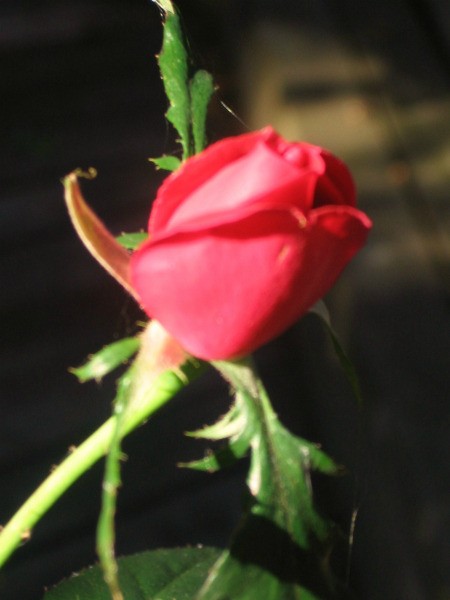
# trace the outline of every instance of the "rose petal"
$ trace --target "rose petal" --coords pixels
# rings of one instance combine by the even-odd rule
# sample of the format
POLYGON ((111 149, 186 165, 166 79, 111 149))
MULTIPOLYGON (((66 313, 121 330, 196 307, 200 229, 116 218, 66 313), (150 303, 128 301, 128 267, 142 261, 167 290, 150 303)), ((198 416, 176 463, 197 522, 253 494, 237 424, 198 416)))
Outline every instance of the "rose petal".
POLYGON ((326 168, 323 176, 319 178, 314 201, 314 207, 318 207, 332 204, 354 206, 356 205, 356 192, 354 182, 349 170, 343 162, 326 150, 321 149, 321 156, 326 166, 326 168))
POLYGON ((318 174, 313 171, 300 169, 287 161, 274 152, 261 140, 244 156, 222 167, 220 171, 197 188, 190 194, 185 196, 184 201, 172 213, 165 225, 165 229, 171 229, 193 220, 220 212, 226 212, 250 204, 255 204, 269 196, 281 205, 297 205, 301 208, 307 209, 312 205, 318 174))
POLYGON ((316 180, 325 177, 328 162, 339 183, 343 182, 345 192, 341 198, 338 194, 339 186, 334 185, 333 179, 323 184, 331 189, 331 201, 335 203, 346 203, 345 196, 349 196, 349 205, 354 203, 351 177, 345 165, 317 146, 305 143, 288 143, 271 128, 267 127, 261 131, 225 139, 212 145, 200 154, 189 159, 177 171, 167 178, 160 188, 153 206, 149 222, 149 232, 154 235, 167 227, 174 227, 198 217, 227 210, 247 202, 256 202, 270 194, 276 195, 278 203, 295 205, 305 212, 314 205, 316 180), (279 188, 283 188, 283 194, 277 192, 279 188), (339 169, 345 170, 345 174, 340 174, 339 169))
POLYGON ((224 139, 211 145, 204 151, 188 160, 176 171, 166 178, 159 190, 158 195, 153 205, 149 221, 149 232, 152 233, 164 227, 167 221, 179 205, 191 193, 211 177, 215 175, 222 167, 245 155, 260 139, 262 132, 258 131, 238 136, 224 139))
POLYGON ((329 289, 350 259, 365 241, 370 221, 356 209, 341 206, 314 210, 311 221, 306 227, 293 210, 275 209, 259 211, 239 221, 207 230, 197 234, 179 233, 161 240, 148 242, 132 256, 133 284, 147 313, 157 319, 191 354, 208 360, 227 359, 247 354, 282 332, 294 322, 329 289))

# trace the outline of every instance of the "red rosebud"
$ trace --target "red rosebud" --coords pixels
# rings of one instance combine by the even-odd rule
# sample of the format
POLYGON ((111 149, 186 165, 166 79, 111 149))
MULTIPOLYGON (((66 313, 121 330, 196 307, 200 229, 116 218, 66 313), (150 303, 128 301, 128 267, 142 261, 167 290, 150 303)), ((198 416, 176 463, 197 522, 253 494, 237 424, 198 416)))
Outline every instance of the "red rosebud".
POLYGON ((371 222, 367 216, 355 208, 355 189, 349 172, 343 163, 322 148, 305 143, 288 143, 269 127, 261 131, 222 140, 185 162, 181 168, 167 178, 159 190, 149 221, 149 239, 133 254, 131 262, 131 282, 149 316, 156 319, 193 355, 208 360, 235 358, 249 353, 287 329, 329 290, 347 263, 366 241, 371 222))

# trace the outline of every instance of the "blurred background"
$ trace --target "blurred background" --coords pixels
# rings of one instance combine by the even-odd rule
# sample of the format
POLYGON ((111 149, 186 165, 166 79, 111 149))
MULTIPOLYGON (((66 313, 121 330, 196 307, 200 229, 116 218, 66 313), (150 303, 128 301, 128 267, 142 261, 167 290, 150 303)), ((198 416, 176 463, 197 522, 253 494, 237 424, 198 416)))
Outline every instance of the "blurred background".
MULTIPOLYGON (((366 404, 360 412, 318 320, 312 314, 256 354, 258 365, 282 420, 291 430, 319 443, 349 471, 343 478, 317 482, 317 499, 323 510, 341 526, 344 540, 336 550, 336 570, 359 598, 371 600, 450 600, 450 497, 449 449, 450 335, 450 14, 446 0, 258 0, 179 0, 194 64, 212 72, 220 89, 209 113, 209 141, 270 124, 286 137, 322 144, 347 161, 357 181, 360 207, 375 220, 370 240, 326 299, 335 329, 359 372, 366 404), (352 514, 357 517, 351 553, 348 542, 352 514)), ((175 151, 174 134, 164 121, 166 104, 154 57, 161 45, 161 17, 155 5, 145 0, 3 0, 0 6, 1 123, 0 202, 1 285, 0 522, 6 521, 53 467, 109 415, 115 377, 81 386, 67 370, 107 343, 136 332, 141 313, 82 247, 71 227, 65 209, 60 178, 75 168, 97 167, 98 178, 83 185, 87 199, 113 232, 136 231, 145 226, 152 198, 162 178, 146 159, 175 151)), ((214 420, 226 411, 230 401, 227 387, 211 372, 175 399, 126 441, 118 517, 118 554, 159 547, 199 543, 224 546, 239 518, 246 464, 213 476, 178 469, 175 463, 202 456, 203 446, 182 434, 214 420)), ((101 464, 84 476, 56 505, 0 573, 1 600, 39 600, 45 588, 96 560, 94 538, 102 474, 101 464)))

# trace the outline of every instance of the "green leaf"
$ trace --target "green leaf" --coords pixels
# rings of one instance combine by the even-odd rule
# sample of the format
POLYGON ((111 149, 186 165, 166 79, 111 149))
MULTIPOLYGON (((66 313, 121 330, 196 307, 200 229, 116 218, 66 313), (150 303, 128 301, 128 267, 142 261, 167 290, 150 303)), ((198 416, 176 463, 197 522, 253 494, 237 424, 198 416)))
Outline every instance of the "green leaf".
POLYGON ((242 437, 229 442, 222 448, 209 453, 202 459, 185 463, 179 463, 178 466, 195 470, 213 473, 227 467, 231 466, 246 455, 249 448, 249 440, 244 435, 242 437))
MULTIPOLYGON (((222 551, 213 548, 203 547, 196 548, 171 549, 146 552, 119 559, 119 578, 122 591, 126 600, 192 600, 206 577, 209 570, 222 551)), ((43 600, 112 600, 108 590, 103 580, 100 568, 96 566, 74 575, 46 593, 43 600)))
POLYGON ((340 364, 349 383, 359 406, 362 407, 363 403, 363 399, 358 376, 354 365, 346 353, 338 338, 338 337, 331 324, 331 321, 328 309, 323 301, 318 301, 310 310, 310 312, 317 315, 323 323, 329 335, 335 352, 340 364))
POLYGON ((238 396, 229 411, 214 424, 192 432, 187 432, 185 435, 199 439, 220 440, 233 437, 235 435, 240 433, 246 426, 246 415, 244 414, 240 405, 238 396))
POLYGON ((137 337, 129 337, 108 345, 98 352, 91 356, 85 364, 79 367, 69 369, 82 383, 93 379, 99 381, 106 375, 123 363, 136 353, 140 345, 140 339, 137 337))
POLYGON ((189 432, 186 434, 192 437, 214 440, 227 440, 225 446, 217 450, 208 452, 206 456, 202 459, 185 463, 180 463, 179 466, 207 472, 216 472, 222 468, 230 466, 246 455, 255 432, 255 424, 249 413, 246 409, 245 402, 241 395, 237 393, 235 401, 229 412, 216 423, 194 432, 189 432))
POLYGON ((239 459, 244 457, 249 449, 254 431, 253 423, 249 422, 247 413, 243 408, 242 399, 238 394, 235 403, 227 414, 215 424, 195 432, 189 432, 186 434, 193 437, 214 440, 227 440, 225 446, 215 451, 209 451, 203 459, 198 460, 187 463, 180 463, 179 466, 212 473, 224 468, 232 465, 239 459))
POLYGON ((178 15, 174 13, 167 13, 164 25, 162 49, 158 59, 159 66, 166 94, 170 105, 166 115, 167 119, 175 128, 180 136, 180 141, 183 151, 183 160, 190 156, 190 96, 188 79, 188 59, 183 40, 183 35, 178 15))
POLYGON ((182 162, 177 157, 169 155, 165 155, 158 158, 150 158, 149 160, 155 164, 158 169, 170 171, 172 172, 178 169, 182 162))
MULTIPOLYGON (((321 599, 333 597, 334 582, 326 564, 332 527, 318 514, 314 506, 310 471, 315 470, 332 475, 338 471, 334 462, 315 445, 291 434, 280 422, 271 406, 265 391, 248 362, 214 362, 216 367, 237 391, 238 412, 245 415, 240 438, 245 439, 244 430, 249 430, 251 453, 250 469, 247 480, 249 494, 248 509, 232 541, 230 548, 224 552, 212 569, 199 595, 197 600, 261 600, 321 599)), ((229 427, 229 421, 223 427, 229 427)))
MULTIPOLYGON (((170 6, 162 7, 166 12, 164 28, 162 49, 158 59, 160 69, 166 94, 169 101, 169 107, 166 116, 178 132, 183 151, 183 161, 194 153, 200 153, 204 148, 206 143, 205 130, 206 115, 209 102, 214 91, 214 84, 211 76, 206 70, 198 70, 189 82, 189 72, 188 57, 185 46, 183 34, 178 16, 169 2, 170 6)), ((171 171, 179 167, 179 161, 174 157, 162 157, 157 159, 150 159, 160 168, 171 171)))
POLYGON ((327 600, 332 597, 325 586, 317 589, 316 573, 317 569, 307 554, 302 554, 287 536, 264 520, 251 517, 244 523, 244 527, 236 535, 232 548, 224 552, 211 570, 204 586, 195 600, 327 600), (305 582, 300 586, 299 581, 305 582), (316 588, 317 592, 310 590, 316 588))
POLYGON ((194 142, 194 149, 195 153, 201 152, 205 147, 206 143, 205 128, 207 109, 211 98, 214 92, 214 83, 211 75, 206 70, 198 70, 195 74, 190 83, 191 111, 192 130, 194 142))
POLYGON ((134 233, 124 233, 116 237, 116 241, 124 248, 128 250, 134 250, 138 247, 144 242, 148 239, 148 234, 145 232, 138 232, 134 233))

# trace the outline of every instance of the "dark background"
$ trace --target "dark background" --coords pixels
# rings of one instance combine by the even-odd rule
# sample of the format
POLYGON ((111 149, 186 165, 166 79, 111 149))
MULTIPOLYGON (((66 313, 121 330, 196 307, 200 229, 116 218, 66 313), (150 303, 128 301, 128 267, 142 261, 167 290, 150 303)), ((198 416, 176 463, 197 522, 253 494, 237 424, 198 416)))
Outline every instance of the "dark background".
MULTIPOLYGON (((350 566, 350 586, 360 598, 375 600, 450 600, 449 417, 449 353, 450 23, 445 1, 275 0, 179 0, 195 63, 212 71, 220 89, 209 116, 209 140, 271 123, 287 137, 324 144, 345 159, 356 176, 361 206, 375 221, 370 241, 327 298, 333 322, 361 377, 366 408, 359 413, 320 324, 312 315, 257 353, 257 361, 282 420, 293 430, 318 443, 348 469, 347 477, 318 484, 318 500, 347 536, 353 511, 359 511, 349 566, 345 544, 338 551, 337 568, 342 576, 350 566), (220 99, 233 108, 245 126, 220 104, 220 99)), ((88 255, 70 227, 62 197, 61 177, 76 167, 96 166, 100 176, 83 187, 88 200, 114 233, 144 228, 151 200, 161 179, 146 158, 175 150, 174 136, 164 119, 165 101, 154 58, 161 41, 160 13, 144 0, 13 1, 0 4, 1 123, 0 202, 1 288, 0 521, 6 521, 73 444, 79 443, 109 415, 115 377, 81 387, 66 370, 106 343, 134 333, 141 315, 133 303, 88 255)), ((213 476, 178 470, 175 463, 202 455, 202 447, 181 433, 215 420, 230 404, 226 386, 211 372, 179 396, 127 440, 118 518, 118 553, 125 554, 149 548, 200 543, 224 546, 240 514, 245 465, 213 476)), ((102 470, 100 465, 84 476, 43 519, 0 574, 1 600, 38 600, 47 586, 95 561, 94 540, 102 470)))

